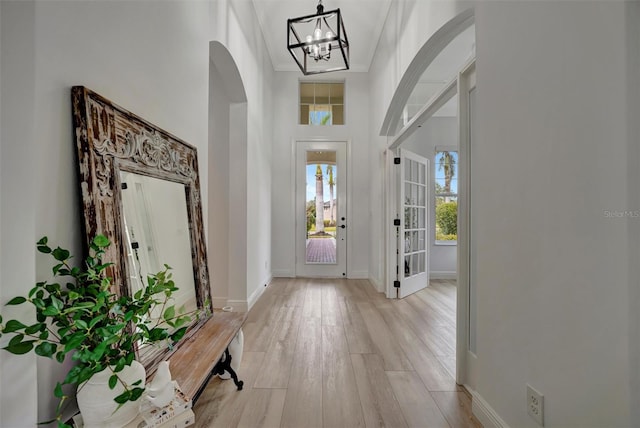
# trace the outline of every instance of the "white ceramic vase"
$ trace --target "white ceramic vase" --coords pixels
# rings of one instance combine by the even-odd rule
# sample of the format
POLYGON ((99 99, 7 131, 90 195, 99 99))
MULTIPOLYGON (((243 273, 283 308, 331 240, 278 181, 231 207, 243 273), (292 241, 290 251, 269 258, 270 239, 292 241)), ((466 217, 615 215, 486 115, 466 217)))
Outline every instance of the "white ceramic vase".
MULTIPOLYGON (((113 390, 109 388, 108 381, 113 373, 109 368, 95 374, 87 381, 78 387, 76 398, 84 423, 84 428, 108 428, 123 427, 137 417, 140 403, 128 401, 117 410, 118 405, 113 399, 124 391, 124 387, 119 381, 113 390)), ((142 383, 134 387, 144 387, 146 379, 146 373, 143 365, 134 360, 130 366, 126 366, 118 375, 127 385, 131 385, 142 379, 142 383)))
MULTIPOLYGON (((241 328, 237 334, 231 342, 228 347, 231 358, 231 366, 234 371, 238 374, 243 353, 244 339, 243 332, 241 328)), ((231 377, 228 372, 224 372, 224 373, 218 376, 222 379, 230 379, 231 377)), ((223 359, 224 361, 224 354, 223 359)))

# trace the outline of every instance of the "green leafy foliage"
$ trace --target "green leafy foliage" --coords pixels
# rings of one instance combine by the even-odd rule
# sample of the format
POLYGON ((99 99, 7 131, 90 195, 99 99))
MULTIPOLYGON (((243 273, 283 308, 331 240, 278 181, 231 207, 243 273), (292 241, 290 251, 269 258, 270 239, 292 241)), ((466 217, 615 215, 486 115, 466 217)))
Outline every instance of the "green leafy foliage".
POLYGON ((169 266, 165 265, 163 270, 148 277, 147 286, 131 296, 120 296, 113 292, 116 288, 108 274, 111 263, 105 263, 102 259, 110 242, 104 235, 97 235, 90 244, 90 251, 82 266, 71 266, 70 261, 72 257, 69 251, 59 247, 52 249, 48 244, 48 238, 44 237, 37 242, 37 250, 44 254, 49 254, 55 261, 52 271, 55 278, 64 278, 64 286, 56 282, 40 281, 31 289, 26 297, 18 296, 8 301, 7 305, 17 306, 25 304, 33 305, 36 315, 36 323, 28 325, 14 319, 4 322, 0 314, 0 334, 12 334, 11 338, 3 349, 17 355, 25 354, 33 350, 40 356, 55 359, 62 363, 69 356, 74 363, 62 382, 56 385, 54 395, 58 400, 58 427, 68 427, 61 420, 62 405, 67 398, 63 392, 63 386, 69 384, 80 385, 96 373, 109 368, 114 372, 109 379, 109 387, 114 388, 119 381, 126 389, 114 400, 120 404, 139 399, 145 389, 137 383, 129 386, 119 378, 119 372, 134 361, 136 347, 160 341, 170 347, 184 336, 192 316, 199 316, 200 313, 186 314, 183 308, 177 308, 172 303, 172 295, 178 288, 173 281, 169 266))
POLYGON ((306 205, 306 222, 307 232, 311 230, 315 225, 316 217, 316 208, 315 197, 313 201, 308 201, 306 205))
POLYGON ((436 222, 440 229, 443 235, 457 235, 457 202, 444 202, 439 204, 436 208, 436 222))
POLYGON ((8 302, 7 305, 18 305, 23 303, 26 302, 26 298, 25 298, 21 296, 16 296, 18 297, 15 297, 8 302))

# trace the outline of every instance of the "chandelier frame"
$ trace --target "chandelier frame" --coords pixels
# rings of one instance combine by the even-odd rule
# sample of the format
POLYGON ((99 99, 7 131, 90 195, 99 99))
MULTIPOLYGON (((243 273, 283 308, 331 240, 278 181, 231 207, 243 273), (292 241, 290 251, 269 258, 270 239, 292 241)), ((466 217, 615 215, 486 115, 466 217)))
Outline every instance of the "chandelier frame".
POLYGON ((339 8, 325 13, 320 2, 317 8, 317 13, 296 18, 288 19, 287 28, 287 48, 304 75, 310 75, 349 69, 349 43, 341 13, 339 8), (327 37, 326 33, 322 33, 322 38, 315 38, 311 40, 301 38, 296 26, 309 24, 315 21, 316 29, 324 27, 332 32, 333 36, 327 37), (332 64, 326 68, 320 68, 316 65, 324 59, 328 64, 331 52, 339 51, 339 56, 341 60, 338 65, 332 64), (323 45, 329 47, 327 57, 316 58, 310 53, 319 51, 323 45), (335 31, 328 23, 335 17, 335 31))

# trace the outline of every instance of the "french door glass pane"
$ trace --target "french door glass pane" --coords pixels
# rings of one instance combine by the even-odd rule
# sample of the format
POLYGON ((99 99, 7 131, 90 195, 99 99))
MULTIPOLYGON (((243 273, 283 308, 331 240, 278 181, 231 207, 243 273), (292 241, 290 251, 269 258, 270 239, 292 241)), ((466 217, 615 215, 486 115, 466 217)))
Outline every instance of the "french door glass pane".
POLYGON ((336 166, 336 151, 308 151, 306 155, 306 228, 307 232, 306 243, 306 264, 337 264, 336 239, 337 187, 339 183, 339 172, 336 166))
POLYGON ((426 188, 426 166, 423 164, 414 160, 405 158, 403 161, 404 165, 404 231, 404 277, 411 277, 426 272, 426 198, 425 194, 426 188))

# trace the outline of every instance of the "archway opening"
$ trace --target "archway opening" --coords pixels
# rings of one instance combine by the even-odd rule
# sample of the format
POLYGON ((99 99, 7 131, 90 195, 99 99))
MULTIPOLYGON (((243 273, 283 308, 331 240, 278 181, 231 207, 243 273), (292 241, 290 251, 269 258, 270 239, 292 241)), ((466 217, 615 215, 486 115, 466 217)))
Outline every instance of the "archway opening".
POLYGON ((213 40, 210 44, 209 101, 208 187, 207 238, 212 295, 214 307, 234 306, 235 310, 247 310, 247 176, 247 99, 245 89, 237 65, 226 47, 219 42, 213 40))
MULTIPOLYGON (((461 152, 461 100, 458 95, 459 79, 475 60, 475 20, 473 8, 461 13, 443 25, 419 50, 404 74, 395 92, 380 131, 380 135, 387 136, 389 156, 398 156, 395 150, 402 148, 428 160, 431 167, 431 175, 426 185, 429 190, 428 195, 429 227, 426 246, 429 252, 429 284, 448 287, 448 282, 456 290, 448 294, 455 298, 449 304, 456 308, 455 322, 450 327, 457 331, 446 345, 454 351, 449 360, 442 359, 441 363, 458 382, 467 384, 470 370, 465 362, 469 340, 468 336, 471 302, 469 295, 469 280, 460 280, 460 272, 469 270, 469 266, 461 266, 469 260, 469 247, 457 245, 468 239, 468 226, 461 234, 457 229, 459 212, 458 201, 469 198, 468 188, 464 186, 458 189, 457 183, 463 183, 469 178, 470 151, 461 152), (448 214, 449 219, 453 218, 455 212, 455 218, 449 222, 457 226, 455 232, 445 231, 439 220, 439 215, 448 214), (439 214, 438 205, 448 208, 439 214)), ((387 231, 387 285, 387 296, 395 295, 392 287, 394 275, 401 268, 393 255, 398 253, 398 241, 393 239, 395 230, 390 227, 387 231)), ((388 219, 385 224, 393 225, 393 212, 403 212, 393 188, 397 188, 399 180, 393 167, 387 166, 388 219)))

